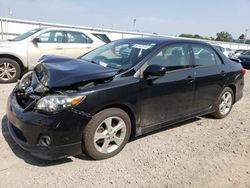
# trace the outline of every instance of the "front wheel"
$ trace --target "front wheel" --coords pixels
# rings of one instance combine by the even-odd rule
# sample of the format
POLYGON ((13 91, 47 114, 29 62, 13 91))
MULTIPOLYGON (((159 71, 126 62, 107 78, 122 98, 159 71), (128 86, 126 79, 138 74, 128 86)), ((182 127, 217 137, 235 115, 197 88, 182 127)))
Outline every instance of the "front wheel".
POLYGON ((88 155, 94 159, 99 160, 109 158, 119 153, 124 147, 128 141, 131 133, 131 122, 129 117, 126 112, 118 108, 110 108, 102 111, 93 116, 91 120, 87 125, 84 130, 83 135, 83 148, 88 155))
POLYGON ((226 117, 230 112, 232 108, 234 100, 234 94, 231 88, 227 87, 222 91, 222 92, 219 98, 219 99, 215 105, 216 110, 212 115, 215 117, 220 119, 226 117))

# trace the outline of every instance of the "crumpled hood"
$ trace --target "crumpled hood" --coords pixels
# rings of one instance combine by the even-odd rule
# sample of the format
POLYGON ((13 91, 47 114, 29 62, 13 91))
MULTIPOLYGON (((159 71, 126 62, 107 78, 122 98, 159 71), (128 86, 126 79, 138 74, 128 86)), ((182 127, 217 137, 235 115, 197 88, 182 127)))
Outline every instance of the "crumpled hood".
POLYGON ((40 64, 35 67, 35 70, 39 80, 43 80, 45 85, 50 88, 67 87, 77 83, 95 80, 108 78, 112 77, 116 74, 118 70, 106 67, 101 66, 90 62, 78 59, 56 56, 43 56, 40 60, 40 64))

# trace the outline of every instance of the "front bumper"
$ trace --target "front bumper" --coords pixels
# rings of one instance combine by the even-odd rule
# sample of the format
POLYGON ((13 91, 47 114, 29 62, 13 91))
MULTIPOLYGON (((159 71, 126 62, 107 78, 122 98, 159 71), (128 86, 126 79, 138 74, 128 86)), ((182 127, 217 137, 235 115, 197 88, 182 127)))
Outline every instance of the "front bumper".
POLYGON ((25 112, 19 105, 16 100, 15 93, 12 93, 9 98, 7 106, 8 127, 10 134, 16 143, 36 157, 48 160, 53 160, 66 157, 71 156, 77 155, 82 153, 82 146, 81 148, 83 127, 87 124, 90 118, 83 115, 80 115, 73 112, 71 110, 55 114, 46 115, 35 111, 31 111, 25 112), (48 146, 43 146, 39 144, 39 140, 43 136, 49 136, 51 141, 48 146))

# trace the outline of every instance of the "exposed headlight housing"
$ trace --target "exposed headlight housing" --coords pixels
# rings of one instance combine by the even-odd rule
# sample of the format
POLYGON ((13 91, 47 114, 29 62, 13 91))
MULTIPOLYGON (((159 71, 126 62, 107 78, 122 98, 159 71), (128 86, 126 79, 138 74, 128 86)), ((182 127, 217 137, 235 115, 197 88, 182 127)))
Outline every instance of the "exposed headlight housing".
POLYGON ((34 73, 35 72, 38 79, 43 85, 47 86, 48 85, 47 81, 48 83, 48 76, 49 78, 48 72, 42 64, 38 64, 34 69, 34 73))
POLYGON ((42 111, 51 113, 61 111, 68 108, 76 106, 83 101, 86 97, 87 96, 75 96, 57 95, 49 95, 51 96, 46 96, 40 99, 37 103, 35 109, 42 111))
POLYGON ((29 72, 25 74, 22 78, 19 83, 19 88, 21 89, 25 89, 31 85, 32 79, 32 73, 34 72, 29 72))

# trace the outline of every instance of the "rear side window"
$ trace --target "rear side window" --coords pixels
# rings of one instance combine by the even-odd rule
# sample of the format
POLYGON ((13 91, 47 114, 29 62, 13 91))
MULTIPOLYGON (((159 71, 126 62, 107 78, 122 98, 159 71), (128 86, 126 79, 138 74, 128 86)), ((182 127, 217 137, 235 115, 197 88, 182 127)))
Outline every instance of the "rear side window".
POLYGON ((192 47, 194 58, 194 62, 196 66, 210 66, 220 64, 222 64, 222 62, 220 58, 213 49, 207 46, 198 44, 193 44, 192 47))
POLYGON ((112 41, 106 36, 108 35, 104 34, 92 33, 94 36, 106 43, 108 43, 112 41))
POLYGON ((67 32, 66 36, 68 44, 69 43, 92 43, 93 41, 87 36, 83 33, 79 32, 67 31, 66 34, 67 32))

